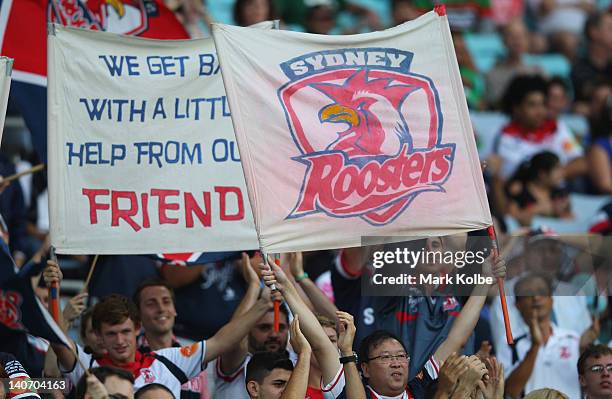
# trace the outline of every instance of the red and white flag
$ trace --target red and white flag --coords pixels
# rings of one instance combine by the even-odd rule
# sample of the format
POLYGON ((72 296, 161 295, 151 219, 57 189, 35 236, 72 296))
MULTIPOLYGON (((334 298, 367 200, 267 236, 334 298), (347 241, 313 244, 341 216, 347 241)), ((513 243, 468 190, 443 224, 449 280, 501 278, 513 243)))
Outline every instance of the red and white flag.
POLYGON ((219 57, 260 244, 265 252, 282 252, 360 246, 364 236, 422 236, 445 235, 485 228, 492 223, 478 157, 448 23, 442 6, 418 19, 385 31, 351 36, 325 36, 283 31, 266 31, 216 24, 212 31, 219 57))

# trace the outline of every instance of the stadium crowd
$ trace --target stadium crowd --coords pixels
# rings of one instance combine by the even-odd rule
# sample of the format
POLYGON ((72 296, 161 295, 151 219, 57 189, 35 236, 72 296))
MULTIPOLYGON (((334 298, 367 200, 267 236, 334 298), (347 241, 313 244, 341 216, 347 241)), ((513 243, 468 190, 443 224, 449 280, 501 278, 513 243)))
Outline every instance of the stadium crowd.
MULTIPOLYGON (((612 8, 607 0, 456 0, 446 5, 465 93, 472 118, 491 209, 502 250, 499 256, 490 255, 477 272, 504 279, 514 344, 507 345, 502 311, 495 284, 479 284, 460 294, 432 285, 405 296, 375 297, 362 292, 361 277, 371 275, 373 247, 284 254, 279 265, 255 252, 229 255, 203 263, 142 256, 100 256, 91 282, 82 290, 92 259, 85 256, 60 256, 59 261, 49 260, 46 172, 25 176, 14 183, 0 182, 0 210, 3 236, 18 267, 31 263, 44 263, 44 271, 32 280, 41 301, 48 303, 48 286, 59 282, 63 292, 63 329, 70 335, 72 348, 21 333, 0 332, 0 376, 4 378, 67 378, 68 390, 49 393, 26 392, 13 397, 142 398, 288 399, 293 398, 539 398, 612 399, 612 250, 612 156, 612 8), (273 300, 281 300, 279 328, 275 330, 273 300)), ((279 18, 282 28, 318 34, 351 34, 379 30, 412 20, 436 5, 428 0, 164 0, 193 38, 206 37, 212 20, 244 26, 279 18)), ((5 177, 39 163, 27 130, 7 127, 0 157, 0 174, 5 177)), ((431 252, 483 245, 472 235, 422 239, 407 245, 431 252)), ((453 273, 440 264, 418 265, 430 273, 453 273)), ((8 120, 20 118, 9 100, 8 120)))

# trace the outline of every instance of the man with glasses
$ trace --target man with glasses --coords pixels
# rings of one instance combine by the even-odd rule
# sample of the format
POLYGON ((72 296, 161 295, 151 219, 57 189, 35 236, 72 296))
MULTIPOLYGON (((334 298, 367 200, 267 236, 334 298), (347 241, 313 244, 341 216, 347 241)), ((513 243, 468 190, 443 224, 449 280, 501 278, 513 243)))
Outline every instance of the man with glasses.
POLYGON ((410 358, 401 340, 392 333, 382 330, 377 330, 363 339, 360 346, 359 353, 362 374, 366 384, 367 396, 373 399, 384 397, 396 397, 401 394, 401 399, 410 399, 418 396, 423 397, 419 393, 424 391, 427 385, 437 378, 439 367, 433 358, 429 359, 424 368, 426 372, 420 376, 408 382, 408 369, 410 358))
POLYGON ((583 390, 586 399, 607 399, 612 398, 612 348, 604 345, 594 345, 587 348, 580 357, 577 364, 580 384, 583 390))

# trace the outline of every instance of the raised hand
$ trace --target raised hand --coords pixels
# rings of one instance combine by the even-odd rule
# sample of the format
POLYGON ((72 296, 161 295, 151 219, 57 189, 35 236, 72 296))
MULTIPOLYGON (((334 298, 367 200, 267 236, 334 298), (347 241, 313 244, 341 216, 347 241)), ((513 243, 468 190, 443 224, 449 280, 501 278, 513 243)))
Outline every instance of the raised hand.
POLYGON ((80 293, 70 299, 68 303, 65 307, 63 311, 63 317, 66 322, 70 323, 79 317, 86 308, 86 304, 88 296, 88 293, 80 293))
POLYGON ((354 319, 352 315, 346 312, 341 311, 337 311, 336 314, 338 321, 339 328, 338 331, 338 347, 340 351, 343 356, 350 355, 353 353, 353 343, 356 331, 356 328, 354 323, 354 319))
POLYGON ((51 260, 47 260, 47 266, 43 272, 43 278, 45 282, 48 287, 54 283, 60 283, 63 278, 63 275, 57 263, 51 260))
POLYGON ((300 329, 299 322, 299 316, 296 314, 290 327, 290 334, 291 336, 290 340, 291 346, 295 352, 299 355, 303 354, 307 352, 309 353, 312 351, 311 347, 309 343, 303 334, 300 329))

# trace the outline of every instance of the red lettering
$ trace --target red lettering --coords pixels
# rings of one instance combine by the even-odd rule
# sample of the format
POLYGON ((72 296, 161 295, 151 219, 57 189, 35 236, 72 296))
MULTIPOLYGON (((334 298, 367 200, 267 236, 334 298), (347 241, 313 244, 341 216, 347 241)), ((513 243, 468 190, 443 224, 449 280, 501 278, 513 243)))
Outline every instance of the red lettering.
POLYGON ((138 213, 138 206, 136 193, 131 191, 111 191, 111 200, 112 208, 111 213, 112 217, 111 226, 119 226, 119 219, 124 219, 135 231, 139 231, 142 228, 131 218, 138 213), (130 209, 119 209, 119 201, 122 197, 130 200, 130 209))
POLYGON ((166 211, 171 210, 179 210, 179 203, 167 203, 165 198, 172 196, 178 196, 180 192, 179 190, 153 189, 151 189, 151 196, 158 196, 158 210, 159 224, 178 224, 178 218, 171 218, 167 216, 166 211))
POLYGON ((303 159, 309 162, 310 169, 304 184, 302 198, 296 209, 295 213, 309 212, 315 210, 315 203, 318 201, 331 209, 345 205, 335 200, 332 192, 333 180, 344 165, 342 154, 326 154, 310 157, 304 157, 303 159))
POLYGON ((421 175, 424 163, 425 162, 423 154, 419 153, 415 153, 410 156, 407 162, 404 166, 402 173, 402 184, 406 187, 411 187, 417 184, 421 175))
POLYGON ((436 152, 435 165, 439 172, 437 173, 432 173, 432 180, 435 182, 442 180, 448 175, 450 168, 450 161, 446 158, 451 155, 451 148, 443 148, 436 152))
POLYGON ((231 221, 242 220, 244 217, 244 210, 243 197, 241 191, 239 187, 231 186, 226 187, 220 186, 215 187, 215 192, 219 193, 220 199, 220 221, 231 221), (228 215, 226 204, 227 204, 226 197, 228 193, 232 193, 236 195, 238 210, 236 214, 232 215, 228 215))
POLYGON ((211 199, 210 192, 203 192, 204 208, 206 211, 205 213, 199 206, 197 202, 192 194, 185 192, 184 196, 186 223, 187 228, 194 228, 194 223, 193 212, 195 214, 201 223, 204 227, 211 227, 211 220, 210 207, 211 199))
POLYGON ((358 172, 354 166, 350 165, 341 171, 336 181, 334 186, 333 193, 336 199, 342 201, 349 197, 354 190, 355 182, 358 178, 358 172))
POLYGON ((357 193, 362 197, 369 195, 376 188, 380 172, 380 165, 374 162, 370 162, 364 167, 359 175, 359 180, 361 184, 357 184, 357 193))
POLYGON ((96 202, 96 196, 101 195, 109 195, 110 190, 100 189, 91 189, 83 188, 82 191, 83 195, 87 196, 89 202, 90 224, 94 225, 98 223, 97 212, 99 210, 109 210, 109 204, 103 204, 96 202))
POLYGON ((142 224, 144 228, 150 228, 150 222, 148 212, 148 194, 146 193, 142 193, 141 196, 141 200, 143 215, 143 219, 142 224))

